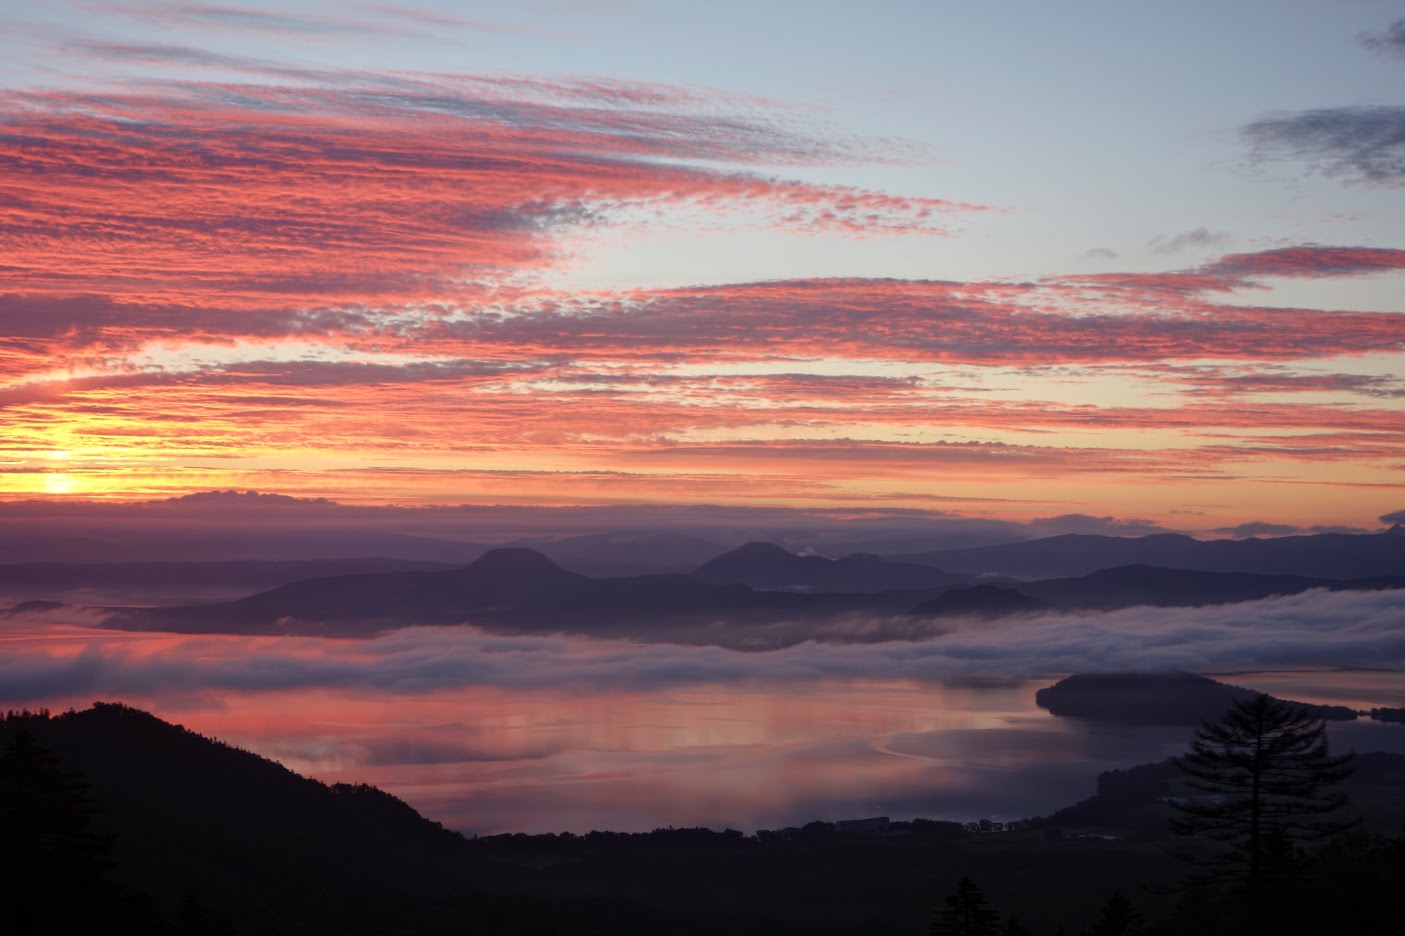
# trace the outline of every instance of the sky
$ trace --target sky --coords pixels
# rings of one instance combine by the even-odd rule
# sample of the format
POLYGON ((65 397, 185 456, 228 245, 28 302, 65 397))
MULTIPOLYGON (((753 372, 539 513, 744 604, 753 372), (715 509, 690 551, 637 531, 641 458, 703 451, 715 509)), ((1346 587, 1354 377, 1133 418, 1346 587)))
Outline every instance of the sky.
POLYGON ((236 488, 361 504, 663 504, 914 510, 1003 521, 1078 514, 1185 530, 1376 528, 1405 503, 1405 3, 1365 0, 1242 0, 1236 3, 766 3, 211 3, 62 0, 0 6, 0 499, 141 500, 236 488))

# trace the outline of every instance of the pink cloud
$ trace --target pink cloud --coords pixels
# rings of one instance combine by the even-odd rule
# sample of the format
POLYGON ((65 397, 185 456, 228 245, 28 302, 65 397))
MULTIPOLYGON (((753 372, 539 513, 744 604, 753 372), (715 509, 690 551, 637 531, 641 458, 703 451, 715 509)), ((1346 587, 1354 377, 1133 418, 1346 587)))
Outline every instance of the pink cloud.
POLYGON ((640 206, 757 207, 777 226, 856 233, 942 231, 942 217, 977 206, 773 179, 728 168, 685 167, 661 158, 737 163, 823 159, 823 145, 752 120, 713 117, 635 104, 642 90, 569 86, 566 104, 512 99, 490 83, 406 81, 399 86, 340 90, 285 86, 189 85, 161 97, 137 95, 11 94, 0 153, 0 196, 9 204, 0 285, 40 296, 99 294, 119 300, 231 309, 462 299, 461 279, 482 279, 553 263, 556 237, 640 206))

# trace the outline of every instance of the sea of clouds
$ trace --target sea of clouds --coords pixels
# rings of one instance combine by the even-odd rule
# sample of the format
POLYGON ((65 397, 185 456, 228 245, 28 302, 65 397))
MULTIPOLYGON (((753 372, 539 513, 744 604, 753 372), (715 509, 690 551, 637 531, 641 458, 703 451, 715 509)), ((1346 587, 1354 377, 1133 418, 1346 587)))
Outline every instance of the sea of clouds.
MULTIPOLYGON (((405 628, 363 640, 127 633, 80 626, 82 613, 64 610, 16 616, 0 626, 0 704, 13 706, 57 698, 218 690, 241 693, 317 688, 405 694, 478 686, 524 689, 573 687, 588 690, 650 691, 674 687, 746 683, 783 684, 827 681, 908 680, 952 684, 1004 683, 1075 672, 1256 670, 1306 666, 1398 668, 1405 666, 1405 591, 1339 592, 1316 590, 1293 596, 1208 608, 1135 608, 1106 613, 1050 614, 992 621, 954 621, 945 633, 920 639, 859 643, 836 642, 832 625, 827 640, 759 651, 549 634, 502 636, 469 627, 405 628)), ((850 621, 855 634, 873 631, 874 621, 850 621)))

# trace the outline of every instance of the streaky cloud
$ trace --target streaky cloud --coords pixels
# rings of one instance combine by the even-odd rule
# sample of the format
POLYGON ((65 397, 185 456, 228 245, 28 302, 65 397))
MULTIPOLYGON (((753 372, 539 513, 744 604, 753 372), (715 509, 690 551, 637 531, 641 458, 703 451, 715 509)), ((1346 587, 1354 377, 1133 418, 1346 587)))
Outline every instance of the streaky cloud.
MULTIPOLYGON (((835 145, 746 113, 705 112, 678 89, 612 82, 561 82, 408 75, 391 82, 363 81, 349 87, 175 82, 154 93, 5 92, 0 191, 14 206, 0 241, 7 254, 0 285, 50 299, 103 293, 109 301, 238 311, 481 299, 483 283, 555 264, 563 237, 655 206, 714 214, 758 210, 777 228, 850 234, 946 233, 945 215, 980 210, 982 206, 772 178, 740 169, 744 165, 816 164, 853 158, 835 145), (76 253, 86 257, 82 271, 68 262, 76 253)), ((186 57, 195 52, 159 47, 145 52, 186 57)))
POLYGON ((1206 249, 1217 248, 1229 242, 1231 238, 1227 232, 1212 232, 1204 226, 1173 235, 1158 235, 1147 244, 1154 252, 1167 254, 1178 253, 1191 248, 1206 249))
POLYGON ((1388 55, 1400 57, 1405 57, 1405 18, 1394 22, 1384 30, 1378 33, 1368 34, 1361 37, 1362 44, 1371 50, 1388 55))
POLYGON ((1367 275, 1405 270, 1405 250, 1390 248, 1315 245, 1308 244, 1256 252, 1225 255, 1202 268, 1208 273, 1224 275, 1241 283, 1257 276, 1273 276, 1314 279, 1367 275))
POLYGON ((1330 177, 1384 187, 1395 187, 1405 183, 1405 107, 1389 105, 1325 108, 1264 118, 1245 125, 1241 132, 1250 145, 1253 158, 1258 161, 1292 161, 1301 163, 1330 177))
POLYGON ((267 35, 296 37, 350 35, 367 36, 384 35, 387 30, 399 31, 382 23, 374 24, 339 17, 303 15, 272 10, 265 7, 224 5, 190 2, 168 2, 135 4, 115 2, 98 3, 100 9, 158 26, 192 25, 219 30, 235 30, 267 35))

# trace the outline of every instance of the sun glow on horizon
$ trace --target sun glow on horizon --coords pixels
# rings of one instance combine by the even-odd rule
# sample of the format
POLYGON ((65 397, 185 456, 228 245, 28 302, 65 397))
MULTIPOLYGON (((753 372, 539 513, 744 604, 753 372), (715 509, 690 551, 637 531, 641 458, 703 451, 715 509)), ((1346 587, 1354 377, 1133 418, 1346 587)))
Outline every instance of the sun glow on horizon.
MULTIPOLYGON (((955 100, 928 93, 968 83, 970 63, 1007 60, 1013 74, 1048 51, 1044 36, 1011 34, 1006 15, 895 3, 913 36, 954 28, 971 57, 908 53, 889 42, 852 41, 887 17, 855 18, 833 4, 812 11, 823 28, 721 72, 710 48, 689 68, 689 36, 667 35, 678 56, 630 64, 609 44, 571 43, 569 63, 551 39, 523 34, 465 66, 434 42, 396 42, 302 9, 323 40, 286 57, 284 19, 206 15, 149 0, 112 5, 56 0, 0 10, 0 93, 9 103, 0 142, 0 255, 0 497, 132 502, 232 487, 359 503, 672 504, 933 510, 1014 519, 1074 513, 1175 523, 1201 503, 1218 503, 1203 529, 1246 523, 1367 526, 1405 504, 1405 247, 1399 166, 1347 145, 1380 139, 1386 111, 1330 110, 1331 100, 1379 99, 1381 78, 1360 79, 1376 52, 1346 39, 1380 29, 1376 12, 1327 4, 1299 37, 1318 57, 1264 55, 1269 82, 1250 82, 1214 29, 1182 35, 1196 68, 1172 83, 1155 132, 1128 124, 1120 104, 1049 125, 1051 144, 1015 160, 1051 115, 1036 98, 978 84, 955 100), (814 60, 850 62, 884 80, 845 82, 807 70, 814 60), (1272 119, 1296 95, 1330 109, 1272 119), (1142 149, 1163 130, 1182 144, 1142 149), (94 44, 86 30, 129 40, 94 44)), ((1078 68, 1041 68, 1038 83, 1063 101, 1087 100, 1087 69, 1121 70, 1115 39, 1143 44, 1146 11, 1108 23, 1109 35, 1060 34, 1078 68)), ((642 40, 663 21, 591 10, 581 15, 642 40)), ((1271 4, 1258 0, 1234 14, 1253 24, 1271 4)))

